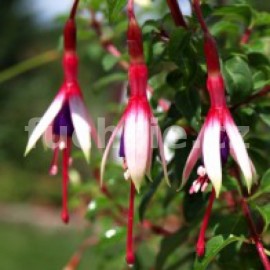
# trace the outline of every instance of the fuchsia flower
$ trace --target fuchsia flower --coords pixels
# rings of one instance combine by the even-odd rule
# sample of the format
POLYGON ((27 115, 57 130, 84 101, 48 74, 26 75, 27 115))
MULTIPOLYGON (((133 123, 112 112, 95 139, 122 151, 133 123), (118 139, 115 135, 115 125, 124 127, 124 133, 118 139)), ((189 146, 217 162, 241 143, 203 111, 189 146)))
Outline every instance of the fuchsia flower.
POLYGON ((115 137, 118 131, 123 128, 121 139, 119 155, 123 158, 123 163, 125 171, 124 176, 130 183, 130 191, 127 230, 126 253, 126 263, 131 266, 135 264, 135 258, 133 248, 133 228, 134 210, 135 188, 139 191, 143 179, 146 174, 150 175, 153 147, 153 143, 152 132, 156 135, 159 147, 159 151, 164 172, 165 178, 169 183, 168 179, 161 132, 156 119, 154 117, 146 94, 147 90, 148 70, 144 61, 142 35, 141 30, 135 18, 134 11, 133 0, 128 0, 128 6, 129 24, 127 36, 130 60, 129 71, 128 75, 130 90, 130 97, 126 108, 123 115, 111 136, 108 143, 103 156, 101 166, 101 183, 103 180, 104 170, 107 158, 115 137))
POLYGON ((230 144, 230 154, 238 164, 242 172, 247 185, 248 191, 250 191, 252 183, 252 180, 255 174, 255 170, 253 165, 249 158, 244 142, 226 104, 224 81, 220 71, 219 60, 216 45, 214 39, 207 33, 205 33, 205 37, 204 46, 208 70, 207 87, 210 96, 211 106, 205 121, 186 163, 183 173, 182 181, 182 185, 184 185, 188 179, 191 172, 200 156, 202 156, 204 165, 208 176, 214 187, 217 195, 219 195, 222 183, 222 152, 227 151, 228 146, 221 145, 222 136, 227 136, 230 144))
POLYGON ((25 156, 34 146, 43 133, 46 142, 48 138, 52 138, 54 151, 52 163, 50 170, 50 174, 53 175, 57 174, 58 170, 57 160, 59 154, 59 150, 63 150, 63 163, 62 167, 63 175, 63 201, 62 218, 65 223, 67 223, 69 219, 67 200, 68 168, 70 163, 71 141, 74 130, 79 144, 88 162, 90 157, 91 139, 90 134, 92 130, 95 139, 97 136, 93 125, 86 108, 77 78, 78 66, 78 58, 76 52, 76 28, 74 18, 78 2, 79 1, 75 1, 70 17, 65 26, 64 33, 64 48, 65 48, 63 60, 64 78, 63 84, 53 101, 31 134, 26 147, 25 156))
POLYGON ((146 93, 147 88, 148 72, 147 67, 144 63, 140 29, 134 17, 129 24, 128 37, 128 42, 131 61, 129 68, 129 74, 130 97, 126 108, 121 119, 112 134, 105 150, 101 164, 101 181, 103 181, 104 171, 107 158, 111 147, 118 131, 123 128, 121 143, 121 151, 120 155, 125 158, 128 173, 127 178, 131 178, 138 192, 145 174, 150 174, 152 155, 153 150, 152 147, 152 133, 156 135, 158 143, 161 160, 166 180, 168 180, 162 137, 161 132, 156 119, 154 117, 146 93))

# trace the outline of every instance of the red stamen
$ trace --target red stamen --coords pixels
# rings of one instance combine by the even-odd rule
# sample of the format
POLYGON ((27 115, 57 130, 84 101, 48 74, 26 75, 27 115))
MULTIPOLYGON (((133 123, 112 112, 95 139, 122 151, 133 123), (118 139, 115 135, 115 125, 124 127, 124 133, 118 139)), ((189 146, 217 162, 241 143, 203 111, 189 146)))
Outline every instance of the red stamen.
POLYGON ((215 191, 213 187, 209 200, 209 204, 208 205, 204 216, 202 225, 200 231, 199 236, 196 247, 196 252, 199 257, 203 256, 205 252, 205 234, 209 221, 212 209, 213 203, 215 199, 215 191))
POLYGON ((63 156, 62 175, 62 215, 62 219, 64 223, 68 223, 69 221, 68 202, 68 185, 69 179, 68 175, 69 161, 70 154, 71 142, 69 138, 67 138, 67 144, 65 148, 63 150, 63 156))
POLYGON ((126 251, 126 261, 129 266, 133 266, 135 262, 135 258, 133 248, 133 226, 134 212, 134 208, 135 190, 135 186, 131 180, 130 182, 130 196, 129 201, 128 220, 127 234, 126 251))
POLYGON ((56 175, 58 172, 58 166, 57 162, 58 162, 59 151, 59 147, 58 146, 54 149, 53 156, 51 164, 49 171, 49 174, 52 175, 56 175))

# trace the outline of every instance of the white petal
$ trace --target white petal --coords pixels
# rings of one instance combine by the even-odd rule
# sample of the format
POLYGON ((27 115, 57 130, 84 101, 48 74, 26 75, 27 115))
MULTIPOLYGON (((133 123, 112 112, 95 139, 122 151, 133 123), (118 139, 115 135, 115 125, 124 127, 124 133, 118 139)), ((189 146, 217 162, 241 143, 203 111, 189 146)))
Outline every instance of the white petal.
POLYGON ((43 134, 42 139, 43 145, 45 150, 49 149, 47 148, 52 148, 53 138, 53 129, 52 125, 49 125, 43 134))
POLYGON ((150 138, 148 153, 147 163, 146 172, 147 177, 152 181, 151 170, 152 165, 153 151, 153 135, 151 130, 150 133, 151 131, 150 136, 149 140, 150 138))
POLYGON ((150 118, 146 111, 144 107, 138 106, 135 103, 127 112, 124 127, 124 143, 126 160, 128 169, 130 173, 133 182, 138 192, 142 181, 146 173, 147 166, 148 162, 148 156, 150 145, 150 118))
POLYGON ((208 175, 215 189, 218 198, 220 192, 222 180, 221 156, 220 151, 220 134, 221 128, 219 120, 215 116, 211 116, 206 123, 203 141, 203 158, 205 167, 208 175))
POLYGON ((84 104, 80 96, 73 96, 69 98, 69 103, 72 121, 74 128, 78 141, 87 161, 89 161, 90 157, 91 141, 91 128, 88 122, 85 105, 84 104))
POLYGON ((50 106, 45 113, 38 124, 33 131, 28 141, 25 152, 25 157, 29 152, 35 145, 37 141, 40 137, 46 130, 53 121, 56 116, 60 110, 63 104, 65 98, 65 94, 58 94, 53 101, 50 106))
POLYGON ((226 116, 224 125, 228 136, 229 137, 230 145, 232 149, 233 150, 230 151, 234 153, 234 157, 239 166, 240 167, 245 179, 249 193, 251 188, 253 175, 252 170, 252 166, 243 140, 234 122, 229 113, 226 116))
POLYGON ((203 126, 201 129, 197 138, 187 159, 184 170, 183 169, 182 179, 182 183, 180 188, 182 188, 186 183, 190 175, 190 174, 198 160, 198 159, 201 155, 202 151, 202 141, 205 127, 203 126))
POLYGON ((164 177, 168 185, 171 186, 169 179, 167 170, 167 166, 164 152, 164 148, 162 134, 159 126, 157 120, 153 117, 152 117, 154 124, 155 122, 156 128, 156 130, 155 128, 158 144, 160 157, 164 173, 164 177))
POLYGON ((112 133, 109 140, 107 144, 104 152, 103 155, 100 168, 100 184, 102 187, 103 183, 104 173, 106 163, 110 149, 117 134, 117 133, 123 124, 125 117, 125 115, 124 115, 119 122, 112 133))
POLYGON ((80 101, 82 102, 85 112, 85 117, 88 122, 89 125, 91 129, 91 136, 93 139, 98 148, 98 149, 102 148, 101 141, 96 129, 94 122, 90 116, 88 112, 87 108, 83 100, 80 101))

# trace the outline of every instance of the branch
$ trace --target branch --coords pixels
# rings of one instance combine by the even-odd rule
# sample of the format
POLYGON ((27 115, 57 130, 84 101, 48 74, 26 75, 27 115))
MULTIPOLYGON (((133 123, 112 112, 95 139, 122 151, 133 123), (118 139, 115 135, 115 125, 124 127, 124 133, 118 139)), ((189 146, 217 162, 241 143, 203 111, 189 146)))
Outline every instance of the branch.
POLYGON ((266 95, 270 92, 270 85, 265 86, 262 90, 261 90, 257 93, 250 96, 243 101, 238 103, 231 107, 232 112, 233 111, 239 108, 240 107, 248 104, 252 101, 258 98, 262 97, 266 95))
POLYGON ((266 254, 261 240, 260 237, 257 232, 256 227, 253 220, 246 198, 243 197, 241 200, 242 210, 245 217, 247 221, 252 237, 255 243, 256 248, 260 257, 261 261, 264 266, 265 270, 270 270, 270 263, 266 254))
POLYGON ((54 61, 59 58, 60 54, 55 50, 51 50, 38 55, 26 60, 8 68, 3 71, 0 72, 0 83, 2 83, 15 77, 21 74, 38 67, 54 61))
POLYGON ((237 181, 241 191, 241 203, 242 211, 247 222, 251 235, 252 238, 254 242, 261 261, 264 266, 264 270, 270 270, 270 263, 267 256, 261 240, 256 228, 255 224, 248 205, 247 199, 245 194, 246 194, 245 190, 241 182, 240 177, 239 169, 237 167, 233 172, 233 174, 237 181))

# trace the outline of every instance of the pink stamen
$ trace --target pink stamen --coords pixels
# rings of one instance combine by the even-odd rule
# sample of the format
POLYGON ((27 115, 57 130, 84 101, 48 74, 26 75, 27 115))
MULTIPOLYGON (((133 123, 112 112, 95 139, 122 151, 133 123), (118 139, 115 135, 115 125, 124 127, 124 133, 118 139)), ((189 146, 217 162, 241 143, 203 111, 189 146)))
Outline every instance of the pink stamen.
POLYGON ((53 152, 53 156, 50 168, 49 170, 49 174, 53 176, 57 174, 58 172, 58 166, 57 162, 58 162, 59 151, 59 147, 56 147, 53 152))
POLYGON ((209 200, 209 204, 208 205, 204 216, 202 225, 200 231, 199 236, 196 247, 196 252, 199 257, 203 256, 205 252, 205 234, 209 221, 212 209, 213 203, 215 199, 215 191, 213 187, 209 200))
POLYGON ((69 138, 68 137, 66 146, 63 150, 63 156, 62 175, 62 212, 61 216, 64 223, 68 223, 69 221, 68 202, 68 186, 69 178, 68 173, 69 163, 70 153, 71 143, 69 138))
POLYGON ((126 252, 126 260, 127 264, 131 267, 134 265, 135 261, 135 259, 133 247, 133 226, 134 212, 134 208, 135 190, 135 186, 131 180, 130 183, 130 196, 129 201, 128 220, 127 233, 126 252))

